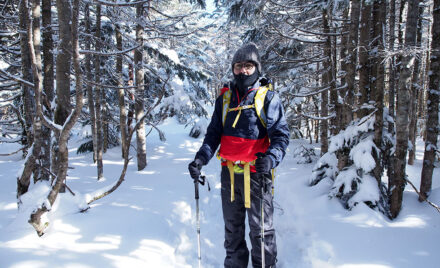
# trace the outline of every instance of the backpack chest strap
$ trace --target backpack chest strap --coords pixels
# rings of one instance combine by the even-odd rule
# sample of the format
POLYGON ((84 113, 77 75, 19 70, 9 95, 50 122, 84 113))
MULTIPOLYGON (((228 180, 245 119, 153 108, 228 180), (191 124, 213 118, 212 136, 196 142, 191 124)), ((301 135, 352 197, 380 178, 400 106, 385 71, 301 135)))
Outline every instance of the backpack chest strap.
POLYGON ((241 111, 245 109, 250 109, 255 108, 255 104, 251 104, 253 105, 248 105, 240 106, 233 108, 229 108, 228 107, 227 112, 234 111, 238 111, 238 113, 236 117, 232 126, 234 129, 236 125, 241 114, 241 111))

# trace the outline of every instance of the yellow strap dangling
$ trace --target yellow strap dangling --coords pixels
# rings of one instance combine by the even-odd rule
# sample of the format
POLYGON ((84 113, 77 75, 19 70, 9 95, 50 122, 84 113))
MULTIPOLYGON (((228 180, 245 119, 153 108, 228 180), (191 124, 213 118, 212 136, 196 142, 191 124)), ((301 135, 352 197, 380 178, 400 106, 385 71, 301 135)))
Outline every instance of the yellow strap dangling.
POLYGON ((251 163, 248 162, 244 163, 244 186, 245 204, 245 208, 249 208, 251 207, 250 196, 250 164, 251 163))
POLYGON ((231 201, 232 203, 235 199, 234 192, 234 166, 232 162, 233 161, 227 160, 227 164, 229 171, 230 176, 231 192, 231 201))
POLYGON ((236 117, 232 126, 234 129, 236 125, 241 114, 241 110, 242 111, 240 108, 236 117))
MULTIPOLYGON (((251 207, 250 194, 250 162, 242 162, 243 166, 244 165, 243 169, 244 175, 244 199, 245 208, 249 208, 251 207)), ((229 172, 230 176, 231 192, 231 201, 232 203, 235 199, 234 191, 234 181, 235 166, 233 162, 229 160, 227 160, 227 165, 229 172)))

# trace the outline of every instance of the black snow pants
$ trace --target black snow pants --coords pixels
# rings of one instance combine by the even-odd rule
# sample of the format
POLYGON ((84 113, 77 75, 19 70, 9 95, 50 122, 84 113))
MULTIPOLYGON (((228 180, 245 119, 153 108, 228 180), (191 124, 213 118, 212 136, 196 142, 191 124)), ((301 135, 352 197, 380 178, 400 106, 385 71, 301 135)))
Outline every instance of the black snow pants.
MULTIPOLYGON (((260 217, 261 211, 260 206, 261 190, 256 173, 251 173, 251 207, 246 209, 244 205, 244 175, 235 173, 234 178, 235 200, 231 203, 231 192, 229 169, 223 165, 221 173, 221 191, 223 215, 225 226, 225 239, 224 246, 226 250, 226 257, 224 263, 224 268, 247 268, 249 260, 249 251, 246 244, 245 237, 245 218, 247 213, 250 230, 249 235, 252 246, 251 253, 252 264, 254 268, 262 266, 261 262, 260 217)), ((275 267, 277 252, 275 234, 273 226, 273 198, 271 192, 271 183, 270 174, 265 174, 267 186, 267 190, 263 197, 264 201, 265 257, 265 267, 275 267)))

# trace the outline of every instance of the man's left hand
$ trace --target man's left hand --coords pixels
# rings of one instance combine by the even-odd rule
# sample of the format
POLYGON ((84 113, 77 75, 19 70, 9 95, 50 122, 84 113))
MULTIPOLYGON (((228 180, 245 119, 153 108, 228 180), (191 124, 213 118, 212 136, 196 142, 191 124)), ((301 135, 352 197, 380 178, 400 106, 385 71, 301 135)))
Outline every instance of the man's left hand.
POLYGON ((272 158, 271 160, 270 156, 264 155, 264 156, 259 154, 257 157, 257 159, 255 161, 255 166, 257 173, 268 173, 272 168, 272 158))

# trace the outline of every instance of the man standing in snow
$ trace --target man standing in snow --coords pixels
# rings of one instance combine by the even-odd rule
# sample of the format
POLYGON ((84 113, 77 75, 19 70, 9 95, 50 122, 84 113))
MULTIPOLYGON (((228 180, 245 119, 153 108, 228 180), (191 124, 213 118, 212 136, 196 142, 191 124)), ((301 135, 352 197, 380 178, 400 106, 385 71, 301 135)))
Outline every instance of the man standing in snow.
POLYGON ((214 111, 203 144, 188 167, 190 174, 193 179, 199 178, 202 166, 207 164, 220 144, 217 156, 221 159, 222 166, 221 177, 221 191, 223 215, 225 226, 225 241, 226 257, 224 263, 224 267, 247 267, 249 260, 249 252, 245 239, 245 218, 247 212, 250 229, 250 240, 252 245, 251 256, 253 267, 262 267, 261 241, 260 234, 261 202, 264 206, 264 256, 266 267, 275 267, 277 252, 275 234, 273 226, 273 204, 271 172, 282 160, 289 142, 289 131, 280 100, 267 79, 261 77, 261 66, 259 53, 255 44, 250 43, 237 50, 232 61, 232 68, 234 79, 229 85, 229 89, 217 98, 214 111), (264 184, 266 190, 263 195, 261 190, 264 184))

